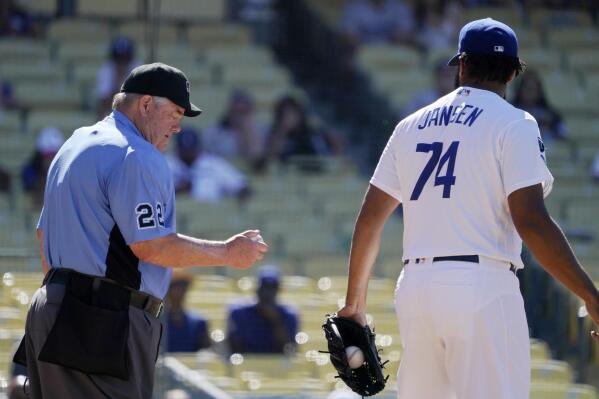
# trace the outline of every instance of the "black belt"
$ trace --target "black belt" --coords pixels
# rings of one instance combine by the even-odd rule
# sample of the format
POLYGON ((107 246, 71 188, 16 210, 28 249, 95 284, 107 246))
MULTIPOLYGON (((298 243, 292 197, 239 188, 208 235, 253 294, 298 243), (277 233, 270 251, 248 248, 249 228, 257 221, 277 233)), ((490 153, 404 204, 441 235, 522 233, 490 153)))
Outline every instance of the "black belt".
MULTIPOLYGON (((457 261, 475 263, 479 263, 479 255, 457 255, 455 256, 442 256, 433 258, 433 262, 448 261, 457 261)), ((510 266, 509 270, 515 274, 517 270, 516 266, 511 263, 510 262, 510 266)), ((411 260, 407 259, 408 260, 404 260, 404 265, 409 264, 411 260)), ((418 264, 422 258, 418 258, 413 261, 418 264)))
POLYGON ((59 268, 52 268, 48 273, 44 280, 44 284, 51 283, 65 285, 70 274, 76 273, 80 276, 84 276, 92 280, 92 286, 95 285, 94 281, 100 281, 120 286, 127 289, 131 292, 129 305, 143 310, 154 317, 159 318, 162 313, 164 306, 163 301, 154 297, 151 295, 119 284, 112 280, 97 276, 93 276, 77 272, 69 269, 59 268))

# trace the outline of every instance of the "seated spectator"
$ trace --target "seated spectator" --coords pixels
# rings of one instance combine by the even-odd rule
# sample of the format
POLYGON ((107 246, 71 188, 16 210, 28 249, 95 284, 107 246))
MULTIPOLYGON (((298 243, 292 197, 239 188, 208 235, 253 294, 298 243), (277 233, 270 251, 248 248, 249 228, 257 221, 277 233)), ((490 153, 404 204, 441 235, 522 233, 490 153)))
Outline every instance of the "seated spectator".
POLYGON ((297 155, 337 155, 341 153, 342 145, 340 138, 327 129, 314 127, 309 121, 307 112, 303 104, 292 96, 285 96, 276 103, 274 114, 274 120, 268 141, 269 158, 279 160, 285 162, 290 156, 297 155))
POLYGON ((412 10, 405 3, 395 0, 354 0, 346 5, 343 11, 341 23, 341 31, 351 49, 363 44, 400 43, 409 44, 414 41, 415 22, 412 10))
POLYGON ((559 113, 549 104, 539 76, 534 70, 529 70, 522 75, 516 85, 513 105, 530 113, 537 120, 541 134, 544 140, 549 140, 554 139, 563 140, 567 138, 568 131, 559 113))
POLYGON ((0 192, 7 193, 11 190, 11 183, 12 179, 10 173, 2 168, 1 166, 0 169, 0 192))
POLYGON ((286 354, 293 353, 295 349, 295 336, 298 331, 299 325, 298 317, 295 311, 288 306, 277 303, 277 295, 279 291, 280 279, 279 269, 275 266, 267 265, 260 268, 258 272, 257 302, 252 304, 233 306, 228 315, 227 337, 231 352, 238 353, 277 353, 286 354))
POLYGON ((54 157, 64 142, 63 134, 56 128, 52 127, 48 127, 41 130, 36 141, 36 148, 30 160, 26 163, 22 169, 22 182, 24 190, 32 195, 33 199, 35 205, 41 206, 43 202, 43 198, 46 181, 47 173, 51 163, 54 157))
POLYGON ((266 135, 266 129, 258 124, 255 119, 255 108, 253 100, 249 94, 242 90, 236 90, 232 92, 226 111, 221 120, 218 124, 206 130, 204 136, 204 140, 206 151, 226 158, 238 158, 245 159, 253 165, 262 160, 264 156, 266 135))
POLYGON ((428 0, 415 3, 416 13, 419 27, 418 29, 417 40, 419 47, 426 51, 445 50, 452 47, 456 40, 459 29, 461 7, 456 1, 434 0, 428 0))
POLYGON ((190 193, 196 200, 204 202, 216 202, 226 197, 236 197, 242 202, 250 195, 250 189, 246 177, 227 161, 219 156, 208 153, 204 151, 200 135, 194 129, 186 128, 176 135, 177 157, 168 156, 167 161, 172 172, 176 193, 190 193))
MULTIPOLYGON (((0 110, 3 108, 12 108, 16 107, 17 103, 14 95, 12 85, 7 81, 0 79, 0 110)), ((0 112, 0 118, 2 117, 0 112)))
POLYGON ((142 65, 139 61, 135 59, 135 45, 131 39, 124 37, 118 37, 112 40, 110 47, 109 60, 100 67, 96 76, 96 110, 98 118, 102 119, 111 112, 113 95, 120 91, 120 88, 124 80, 135 67, 142 65))
POLYGON ((424 90, 414 96, 407 104, 403 111, 403 117, 407 116, 423 107, 432 103, 442 96, 447 94, 455 89, 455 81, 457 71, 455 67, 448 66, 446 59, 441 59, 435 64, 434 73, 434 87, 424 90))
POLYGON ((211 341, 208 332, 208 322, 201 316, 185 309, 184 304, 186 295, 193 280, 191 275, 185 272, 178 270, 174 270, 168 293, 166 299, 166 309, 165 313, 166 327, 165 346, 167 352, 194 352, 211 346, 211 341))
POLYGON ((32 18, 27 12, 16 4, 14 0, 2 0, 0 3, 0 36, 33 36, 36 32, 36 28, 32 18))
POLYGON ((597 183, 599 183, 599 154, 598 152, 594 159, 591 166, 591 172, 592 176, 597 183))

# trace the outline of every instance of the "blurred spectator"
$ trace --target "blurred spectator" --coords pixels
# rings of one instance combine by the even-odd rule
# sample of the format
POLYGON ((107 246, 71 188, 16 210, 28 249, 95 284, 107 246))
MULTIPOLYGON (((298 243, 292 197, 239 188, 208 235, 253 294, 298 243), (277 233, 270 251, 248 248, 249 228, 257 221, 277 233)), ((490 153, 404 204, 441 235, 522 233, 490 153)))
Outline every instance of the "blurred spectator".
POLYGON ((1 167, 0 168, 0 192, 8 193, 11 189, 11 177, 9 173, 1 167))
POLYGON ((354 48, 362 44, 401 43, 411 44, 414 40, 415 20, 412 10, 405 3, 395 0, 354 0, 346 5, 343 11, 341 26, 342 33, 350 47, 354 48))
POLYGON ((194 130, 190 128, 185 128, 176 136, 177 152, 177 157, 168 156, 167 160, 172 171, 176 193, 190 193, 197 201, 210 202, 216 202, 226 197, 236 197, 241 201, 246 200, 250 193, 250 189, 246 177, 233 166, 220 156, 209 154, 204 151, 200 135, 194 130))
POLYGON ((434 86, 415 95, 407 104, 403 111, 403 116, 406 116, 435 101, 439 98, 455 89, 455 81, 457 71, 455 67, 447 66, 447 59, 441 59, 435 64, 434 73, 434 86))
MULTIPOLYGON (((14 108, 17 104, 14 95, 12 85, 8 81, 0 79, 0 111, 3 108, 14 108)), ((0 112, 0 117, 2 117, 0 112)))
POLYGON ((272 265, 261 266, 258 272, 257 303, 232 307, 228 316, 227 337, 231 352, 238 353, 274 353, 289 354, 295 351, 295 336, 298 331, 299 323, 297 313, 287 306, 277 303, 277 295, 279 291, 280 281, 279 269, 272 265))
POLYGON ((229 17, 232 21, 244 23, 253 28, 254 39, 257 43, 264 44, 272 44, 276 38, 276 17, 275 4, 277 0, 228 0, 228 13, 229 17))
POLYGON ((22 169, 22 182, 24 190, 31 194, 35 205, 41 205, 43 202, 44 191, 47 173, 51 163, 54 157, 64 142, 63 134, 56 127, 48 127, 41 130, 36 141, 36 148, 30 160, 26 163, 22 169))
POLYGON ((204 140, 206 151, 227 158, 239 158, 247 160, 252 164, 257 162, 263 158, 265 149, 266 129, 258 124, 255 119, 255 109, 254 102, 249 93, 242 90, 234 90, 231 95, 229 103, 221 121, 216 125, 206 130, 204 136, 204 140))
POLYGON ((116 37, 111 43, 109 53, 109 60, 100 67, 96 76, 96 110, 98 118, 102 118, 111 112, 111 108, 113 96, 119 91, 123 81, 133 69, 141 64, 135 57, 135 45, 131 39, 124 37, 116 37))
POLYGON ((274 114, 274 121, 272 125, 268 142, 269 158, 285 161, 291 156, 296 155, 337 155, 341 153, 342 149, 342 144, 340 138, 332 132, 324 128, 318 128, 314 126, 309 122, 307 112, 303 104, 292 96, 285 96, 276 103, 274 114))
POLYGON ((599 183, 599 152, 598 152, 593 161, 591 167, 591 172, 592 176, 597 183, 599 183))
POLYGON ((0 3, 0 36, 30 36, 35 35, 36 31, 32 17, 23 9, 16 4, 14 0, 2 0, 0 3))
POLYGON ((174 270, 166 300, 166 310, 165 314, 166 326, 166 352, 194 352, 204 348, 210 347, 211 343, 208 332, 208 322, 204 318, 185 309, 184 306, 185 298, 189 288, 193 281, 192 275, 179 270, 174 270))
POLYGON ((428 0, 415 3, 418 27, 417 41, 420 47, 426 51, 445 50, 452 47, 457 39, 457 34, 459 30, 461 8, 458 2, 445 0, 428 0))
POLYGON ((537 120, 542 137, 546 140, 557 139, 562 140, 567 138, 568 131, 559 114, 548 102, 541 80, 537 73, 533 70, 529 70, 521 76, 516 84, 513 105, 530 113, 537 120))

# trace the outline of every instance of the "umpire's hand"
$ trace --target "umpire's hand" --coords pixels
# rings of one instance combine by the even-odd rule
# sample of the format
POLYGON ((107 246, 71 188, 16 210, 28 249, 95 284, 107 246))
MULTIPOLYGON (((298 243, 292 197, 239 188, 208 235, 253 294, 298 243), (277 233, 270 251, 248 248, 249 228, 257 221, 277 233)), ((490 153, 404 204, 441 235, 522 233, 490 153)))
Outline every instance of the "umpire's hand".
POLYGON ((268 250, 268 245, 263 241, 259 230, 249 230, 234 236, 226 240, 226 263, 235 268, 242 269, 246 269, 252 266, 257 261, 262 260, 264 255, 268 250))

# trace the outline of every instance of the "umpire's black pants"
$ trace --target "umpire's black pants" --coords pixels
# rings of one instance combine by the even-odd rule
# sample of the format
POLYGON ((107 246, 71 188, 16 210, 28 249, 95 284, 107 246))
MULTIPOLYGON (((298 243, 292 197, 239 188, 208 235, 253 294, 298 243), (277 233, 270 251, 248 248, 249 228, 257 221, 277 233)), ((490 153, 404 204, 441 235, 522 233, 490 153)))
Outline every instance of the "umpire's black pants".
POLYGON ((99 398, 122 399, 150 399, 152 395, 155 364, 162 331, 161 322, 144 311, 135 307, 129 306, 129 329, 128 346, 130 377, 127 381, 108 376, 87 374, 50 363, 39 361, 38 356, 55 321, 64 295, 65 285, 50 283, 38 289, 33 298, 26 322, 26 345, 30 386, 30 399, 94 399, 99 398))

